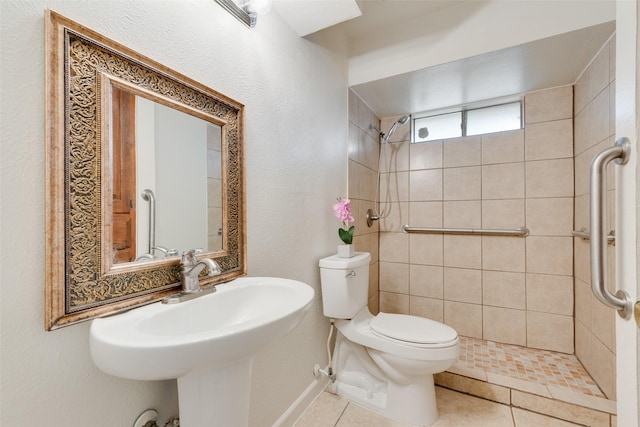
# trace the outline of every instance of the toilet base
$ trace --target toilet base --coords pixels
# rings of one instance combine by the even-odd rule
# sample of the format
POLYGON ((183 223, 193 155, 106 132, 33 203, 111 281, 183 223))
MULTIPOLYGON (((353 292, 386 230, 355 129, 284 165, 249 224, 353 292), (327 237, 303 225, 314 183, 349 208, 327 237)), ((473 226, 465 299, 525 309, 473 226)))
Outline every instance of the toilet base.
POLYGON ((372 395, 368 395, 367 391, 360 387, 338 381, 333 386, 333 391, 340 396, 350 401, 380 414, 395 421, 418 426, 430 426, 437 421, 439 414, 437 409, 433 376, 429 375, 422 384, 400 385, 389 382, 383 387, 372 395))
POLYGON ((400 384, 391 380, 382 372, 371 358, 365 348, 346 340, 342 334, 338 334, 334 355, 335 364, 336 380, 332 386, 335 393, 352 402, 399 422, 419 426, 428 426, 434 424, 438 418, 433 375, 427 374, 414 378, 412 384, 400 384))

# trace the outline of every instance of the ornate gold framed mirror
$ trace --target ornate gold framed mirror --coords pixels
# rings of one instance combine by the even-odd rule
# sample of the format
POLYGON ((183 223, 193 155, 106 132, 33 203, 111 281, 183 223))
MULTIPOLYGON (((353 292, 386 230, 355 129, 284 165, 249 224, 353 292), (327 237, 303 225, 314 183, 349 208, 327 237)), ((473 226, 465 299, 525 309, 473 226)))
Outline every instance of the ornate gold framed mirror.
POLYGON ((224 273, 202 284, 227 281, 246 273, 243 152, 244 146, 244 106, 237 102, 120 44, 52 11, 46 13, 47 116, 46 121, 46 261, 45 328, 49 330, 149 303, 175 291, 179 284, 180 252, 200 248, 199 257, 215 258, 224 273))

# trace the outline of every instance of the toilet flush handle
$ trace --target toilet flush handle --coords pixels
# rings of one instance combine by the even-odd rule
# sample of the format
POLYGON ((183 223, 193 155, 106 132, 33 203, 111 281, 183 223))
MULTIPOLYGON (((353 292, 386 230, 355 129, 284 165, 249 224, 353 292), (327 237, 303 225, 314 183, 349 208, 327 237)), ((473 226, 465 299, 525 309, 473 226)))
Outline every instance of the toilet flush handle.
POLYGON ((352 278, 356 276, 355 270, 354 272, 353 270, 351 271, 347 274, 346 273, 345 278, 352 278))

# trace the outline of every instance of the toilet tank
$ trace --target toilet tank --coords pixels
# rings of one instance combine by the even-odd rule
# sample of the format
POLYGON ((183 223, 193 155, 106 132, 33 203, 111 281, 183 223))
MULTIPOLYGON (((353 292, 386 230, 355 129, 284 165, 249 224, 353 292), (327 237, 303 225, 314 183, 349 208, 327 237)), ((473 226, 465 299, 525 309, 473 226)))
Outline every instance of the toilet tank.
POLYGON ((321 284, 324 315, 331 318, 342 319, 350 319, 367 305, 368 299, 370 254, 365 252, 359 252, 351 258, 343 258, 335 255, 321 259, 319 263, 321 274, 321 284))

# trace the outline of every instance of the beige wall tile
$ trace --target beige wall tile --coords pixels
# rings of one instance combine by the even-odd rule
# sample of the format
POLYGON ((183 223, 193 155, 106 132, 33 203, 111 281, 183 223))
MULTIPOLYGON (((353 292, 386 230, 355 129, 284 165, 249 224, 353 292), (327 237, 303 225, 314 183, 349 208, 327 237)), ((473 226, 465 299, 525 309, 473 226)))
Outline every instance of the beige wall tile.
POLYGON ((421 265, 411 264, 409 268, 410 285, 409 292, 412 295, 434 298, 443 298, 444 271, 443 267, 437 266, 421 265))
POLYGON ((395 173, 383 173, 380 177, 380 188, 379 201, 388 203, 390 202, 409 201, 409 172, 397 172, 395 173))
POLYGON ((579 230, 583 228, 588 231, 589 227, 590 216, 589 207, 589 194, 584 194, 582 195, 577 195, 574 199, 574 229, 579 230))
POLYGON ((574 271, 575 277, 586 283, 591 283, 590 260, 590 244, 588 240, 584 240, 576 237, 574 240, 574 258, 575 266, 574 271))
POLYGON ((379 306, 379 294, 377 294, 369 298, 368 303, 368 307, 370 311, 373 315, 377 315, 380 311, 379 306))
MULTIPOLYGON (((380 204, 380 214, 381 218, 377 222, 380 231, 385 232, 399 232, 402 230, 402 226, 409 223, 409 202, 400 202, 398 203, 384 203, 380 204)), ((366 223, 366 208, 359 218, 362 222, 362 224, 356 225, 356 230, 367 228, 366 223)), ((367 209, 372 207, 372 203, 368 203, 366 206, 367 209)))
POLYGON ((380 232, 380 250, 379 255, 380 261, 397 262, 405 262, 408 257, 409 242, 408 235, 404 233, 398 233, 380 232))
POLYGON ((443 219, 443 226, 446 228, 481 228, 481 212, 482 204, 480 200, 474 201, 452 201, 444 202, 443 219))
POLYGON ((481 270, 453 268, 444 268, 444 296, 445 300, 482 304, 482 274, 481 270))
POLYGON ((589 114, 589 109, 587 108, 581 111, 575 116, 574 121, 574 155, 580 154, 586 150, 589 146, 589 142, 591 139, 590 133, 589 114))
POLYGON ((572 316, 574 304, 573 285, 573 278, 569 276, 563 276, 536 274, 530 273, 526 275, 526 301, 528 310, 534 311, 572 316))
POLYGON ((614 79, 610 84, 609 89, 609 134, 611 135, 615 135, 615 120, 616 116, 615 112, 616 96, 615 98, 616 84, 614 79))
POLYGON ((354 93, 352 89, 348 89, 348 108, 349 122, 354 122, 357 126, 358 116, 358 111, 360 98, 354 93))
POLYGON ((443 265, 443 247, 443 235, 412 234, 409 237, 410 250, 409 253, 409 262, 412 264, 443 265))
POLYGON ((594 295, 591 295, 591 330, 594 336, 604 344, 611 352, 615 353, 614 337, 615 335, 615 322, 616 314, 614 310, 600 302, 594 295))
POLYGON ((410 142, 407 140, 400 142, 392 142, 388 144, 384 144, 381 148, 380 155, 381 155, 380 166, 381 171, 409 171, 410 142))
POLYGON ((589 148, 575 157, 575 195, 586 195, 590 193, 589 185, 590 167, 591 159, 601 151, 609 147, 609 143, 606 139, 589 148))
POLYGON ((526 162, 526 198, 553 197, 572 197, 574 189, 573 172, 573 159, 558 159, 554 160, 534 161, 526 162))
POLYGON ((409 294, 409 265, 404 263, 379 262, 379 269, 380 273, 379 280, 379 286, 381 291, 409 294))
POLYGON ((443 164, 443 141, 427 141, 429 142, 410 144, 410 170, 442 168, 443 164))
POLYGON ((444 265, 450 267, 478 269, 482 268, 482 242, 480 236, 472 236, 444 235, 444 265))
POLYGON ((375 296, 377 298, 379 290, 379 263, 375 262, 370 265, 369 270, 369 288, 368 297, 371 298, 375 296))
POLYGON ((524 129, 482 135, 482 164, 511 163, 524 161, 524 129))
POLYGON ((573 318, 570 316, 535 312, 531 311, 527 313, 527 346, 530 347, 562 352, 572 354, 574 351, 574 329, 573 318))
POLYGON ((400 294, 382 291, 381 290, 379 297, 380 312, 403 314, 409 314, 409 295, 405 294, 400 294))
POLYGON ((444 323, 456 330, 459 335, 477 338, 482 338, 482 305, 450 301, 444 301, 444 323))
POLYGON ((439 201, 437 202, 410 202, 409 207, 409 215, 407 223, 413 226, 422 227, 434 227, 438 228, 443 226, 443 203, 439 201))
POLYGON ((409 174, 409 199, 414 202, 419 201, 438 201, 443 199, 443 171, 440 169, 433 169, 431 170, 421 170, 411 171, 409 174))
POLYGON ((589 67, 583 72, 578 81, 574 85, 574 112, 579 113, 583 111, 590 101, 589 88, 590 84, 591 70, 589 67))
POLYGON ((573 87, 570 85, 533 92, 525 95, 525 123, 528 125, 532 123, 571 118, 573 114, 573 87))
POLYGON ((471 137, 456 138, 448 140, 443 144, 444 154, 444 167, 446 168, 468 166, 475 166, 481 164, 481 136, 469 136, 471 137))
POLYGON ((608 138, 610 135, 609 110, 610 103, 609 96, 609 89, 601 91, 589 106, 590 138, 589 146, 595 145, 597 143, 608 138))
POLYGON ((615 388, 615 356, 601 341, 594 337, 591 341, 591 366, 586 367, 607 398, 612 399, 616 399, 615 388))
POLYGON ((526 238, 526 262, 527 272, 532 273, 553 274, 571 276, 573 272, 573 256, 572 245, 573 239, 569 237, 548 237, 530 236, 526 238))
POLYGON ((529 124, 525 130, 525 157, 526 161, 565 158, 569 158, 573 157, 573 120, 570 118, 567 119, 529 124))
POLYGON ((481 200, 481 167, 460 167, 458 168, 452 168, 444 169, 443 174, 443 196, 444 200, 481 200))
POLYGON ((525 346, 527 344, 526 313, 524 310, 517 310, 497 307, 485 306, 483 308, 483 338, 489 340, 525 346))
POLYGON ((436 299, 410 295, 410 301, 409 314, 423 317, 440 322, 443 322, 444 318, 444 303, 442 299, 436 299))
POLYGON ((575 354, 578 359, 587 370, 590 365, 591 367, 591 344, 592 334, 580 321, 576 320, 575 323, 575 354))
MULTIPOLYGON (((358 97, 358 113, 357 124, 360 129, 367 131, 369 131, 371 124, 375 125, 378 123, 378 119, 374 115, 371 109, 358 97)), ((370 130, 372 136, 374 136, 375 132, 370 130)))
POLYGON ((504 163, 506 164, 486 165, 482 167, 482 197, 484 200, 493 199, 516 199, 525 197, 525 163, 504 163))
POLYGON ((512 199, 510 200, 482 200, 482 228, 490 229, 517 228, 525 225, 525 199, 512 199))
POLYGON ((483 302, 484 305, 524 310, 526 308, 525 277, 525 273, 516 273, 484 270, 482 280, 483 302))
POLYGON ((482 236, 482 268, 489 270, 520 272, 525 272, 525 238, 506 236, 482 236))
POLYGON ((610 54, 608 46, 604 46, 593 60, 589 67, 591 71, 590 79, 589 84, 590 82, 589 90, 590 100, 592 100, 600 94, 603 89, 605 89, 610 82, 610 77, 609 73, 610 67, 610 60, 609 56, 610 54))
POLYGON ((573 198, 542 198, 540 199, 527 199, 526 204, 526 225, 530 232, 530 235, 560 236, 571 236, 573 229, 573 198))
POLYGON ((576 320, 580 321, 590 332, 592 327, 591 320, 592 322, 591 309, 591 303, 592 293, 590 284, 585 283, 579 279, 575 278, 574 281, 575 309, 575 314, 576 320))

